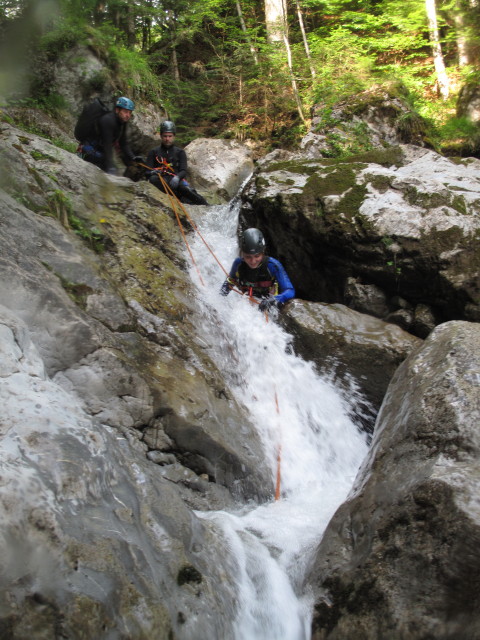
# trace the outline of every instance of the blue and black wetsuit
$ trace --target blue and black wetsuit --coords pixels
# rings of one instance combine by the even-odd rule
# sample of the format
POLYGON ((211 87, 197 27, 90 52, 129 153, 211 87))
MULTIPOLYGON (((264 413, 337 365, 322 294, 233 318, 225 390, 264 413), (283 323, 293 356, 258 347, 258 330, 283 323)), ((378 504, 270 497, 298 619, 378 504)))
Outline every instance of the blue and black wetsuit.
POLYGON ((274 258, 265 256, 260 265, 255 269, 250 268, 243 259, 239 257, 235 259, 230 270, 229 276, 222 286, 221 291, 222 295, 227 295, 233 287, 235 287, 251 296, 258 298, 264 298, 273 295, 280 306, 295 296, 295 290, 284 268, 280 262, 274 258))

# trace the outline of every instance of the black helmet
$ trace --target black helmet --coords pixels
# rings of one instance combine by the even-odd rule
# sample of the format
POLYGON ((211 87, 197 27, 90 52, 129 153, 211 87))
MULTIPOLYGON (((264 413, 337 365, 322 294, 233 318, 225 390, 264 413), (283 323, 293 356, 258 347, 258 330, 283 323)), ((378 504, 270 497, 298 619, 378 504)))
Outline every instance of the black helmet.
POLYGON ((265 241, 264 237, 262 233, 259 229, 255 228, 248 228, 243 234, 241 244, 241 248, 244 253, 255 255, 253 254, 257 254, 264 253, 265 249, 265 241))
POLYGON ((161 123, 160 128, 160 133, 167 133, 165 132, 176 134, 176 128, 175 123, 169 120, 166 120, 161 123))

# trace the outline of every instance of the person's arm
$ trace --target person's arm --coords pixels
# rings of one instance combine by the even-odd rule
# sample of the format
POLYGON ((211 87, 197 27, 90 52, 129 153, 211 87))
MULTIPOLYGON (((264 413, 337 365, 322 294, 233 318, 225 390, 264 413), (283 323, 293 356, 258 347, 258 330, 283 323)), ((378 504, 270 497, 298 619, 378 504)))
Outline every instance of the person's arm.
POLYGON ((289 278, 287 273, 281 263, 277 260, 273 258, 269 258, 268 267, 278 282, 279 292, 275 297, 278 304, 282 305, 295 296, 295 290, 289 278))
POLYGON ((183 149, 179 149, 177 160, 178 165, 178 169, 176 173, 180 180, 186 177, 187 171, 187 158, 186 153, 183 149))
POLYGON ((113 158, 114 158, 113 151, 113 144, 115 139, 116 129, 116 116, 114 112, 110 112, 101 117, 99 121, 99 131, 105 157, 105 169, 107 172, 116 171, 116 169, 113 158))
POLYGON ((157 156, 159 152, 159 148, 155 147, 149 151, 146 160, 146 164, 149 168, 145 174, 147 178, 157 174, 157 173, 153 170, 159 166, 159 164, 157 160, 157 156))
POLYGON ((131 150, 128 142, 127 131, 127 124, 120 124, 119 145, 122 153, 125 164, 134 160, 135 156, 131 150))
POLYGON ((231 289, 235 286, 237 282, 237 278, 236 276, 238 267, 241 262, 241 258, 236 258, 233 263, 230 270, 229 275, 222 285, 220 291, 221 295, 226 296, 230 293, 231 289))
POLYGON ((149 150, 146 160, 146 164, 147 164, 149 168, 153 169, 155 168, 157 164, 156 159, 156 148, 149 150))

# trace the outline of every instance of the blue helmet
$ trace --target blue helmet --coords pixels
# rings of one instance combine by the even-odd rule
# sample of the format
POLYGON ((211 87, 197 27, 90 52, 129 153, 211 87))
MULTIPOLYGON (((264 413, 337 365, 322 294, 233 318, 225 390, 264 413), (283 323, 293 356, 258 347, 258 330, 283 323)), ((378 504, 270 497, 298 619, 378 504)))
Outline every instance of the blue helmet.
POLYGON ((119 97, 116 103, 116 107, 117 107, 133 111, 135 107, 134 102, 130 99, 126 97, 119 97))

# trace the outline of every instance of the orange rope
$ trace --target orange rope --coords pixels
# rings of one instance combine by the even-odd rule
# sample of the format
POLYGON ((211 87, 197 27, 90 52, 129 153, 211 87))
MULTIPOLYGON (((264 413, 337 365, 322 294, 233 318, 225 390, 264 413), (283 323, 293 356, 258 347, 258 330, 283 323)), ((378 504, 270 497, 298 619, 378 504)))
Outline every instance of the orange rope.
POLYGON ((177 203, 186 214, 185 209, 176 196, 171 188, 168 184, 163 178, 160 174, 158 174, 161 182, 170 200, 171 205, 176 217, 177 222, 184 241, 188 251, 196 270, 200 280, 202 286, 205 286, 202 276, 195 260, 189 244, 185 234, 184 230, 177 208, 177 203))
MULTIPOLYGON (((280 441, 277 456, 277 469, 276 480, 275 497, 275 501, 279 501, 281 490, 281 462, 282 444, 280 441)), ((276 410, 278 416, 280 414, 277 393, 275 389, 275 398, 276 410)))
MULTIPOLYGON (((159 172, 156 172, 159 178, 165 191, 169 198, 171 205, 176 217, 178 225, 184 241, 202 284, 204 286, 204 282, 193 255, 185 234, 183 227, 177 208, 179 206, 194 230, 196 231, 207 248, 228 278, 229 274, 220 262, 204 238, 197 226, 188 213, 170 186, 159 172)), ((280 498, 281 476, 281 458, 282 446, 280 441, 277 457, 277 467, 275 497, 276 502, 280 498)), ((275 402, 277 415, 280 415, 277 393, 275 389, 275 402)), ((232 286, 230 290, 244 296, 246 292, 241 291, 232 286)), ((258 300, 249 294, 249 301, 256 304, 261 304, 258 300)), ((137 164, 144 167, 149 170, 156 170, 138 161, 137 164)), ((265 312, 265 317, 267 323, 268 321, 268 312, 265 312)))
MULTIPOLYGON (((165 190, 165 192, 169 197, 172 208, 174 212, 183 238, 193 263, 199 276, 201 282, 204 287, 203 280, 196 263, 185 235, 183 227, 176 207, 179 206, 192 227, 198 234, 206 247, 227 277, 229 277, 229 273, 227 271, 218 259, 204 238, 197 226, 188 213, 167 182, 165 181, 160 172, 156 172, 165 190)), ((137 162, 137 165, 141 166, 151 171, 155 171, 155 169, 141 162, 137 162)), ((245 293, 232 286, 231 290, 241 295, 245 295, 245 293)), ((259 304, 259 301, 250 296, 249 299, 256 304, 259 304)))

